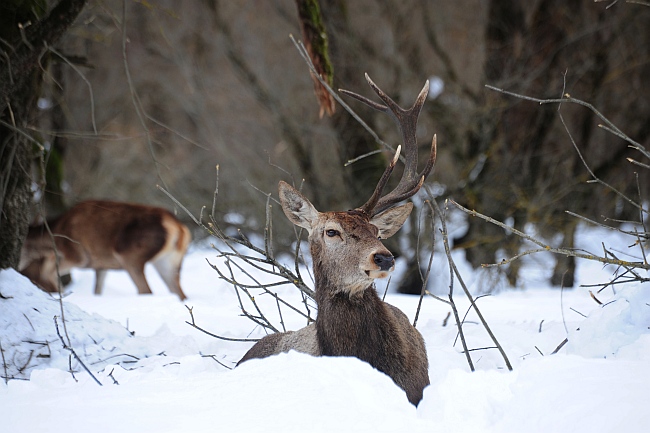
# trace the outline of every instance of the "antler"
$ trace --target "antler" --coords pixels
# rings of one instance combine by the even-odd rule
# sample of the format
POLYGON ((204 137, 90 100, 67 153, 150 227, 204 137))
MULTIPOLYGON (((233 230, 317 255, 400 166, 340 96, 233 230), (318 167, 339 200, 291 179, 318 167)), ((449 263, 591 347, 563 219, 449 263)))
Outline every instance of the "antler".
POLYGON ((393 159, 386 169, 369 200, 358 209, 372 217, 380 213, 395 204, 416 194, 419 190, 435 164, 437 148, 436 135, 433 136, 430 156, 423 171, 419 174, 417 173, 418 157, 416 134, 417 121, 429 90, 429 81, 427 80, 412 107, 406 110, 399 106, 388 96, 365 74, 366 80, 385 105, 374 102, 365 97, 346 90, 339 91, 358 100, 376 110, 389 114, 397 124, 402 136, 406 162, 402 177, 394 190, 381 197, 382 192, 394 168, 400 153, 400 145, 393 159))

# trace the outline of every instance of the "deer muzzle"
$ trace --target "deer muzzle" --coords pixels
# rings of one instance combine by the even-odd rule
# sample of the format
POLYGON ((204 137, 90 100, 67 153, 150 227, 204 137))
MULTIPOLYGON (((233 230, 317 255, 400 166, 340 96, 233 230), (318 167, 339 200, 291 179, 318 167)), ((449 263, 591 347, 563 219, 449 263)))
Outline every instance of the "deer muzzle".
POLYGON ((393 255, 389 254, 376 253, 373 258, 374 263, 378 266, 381 271, 391 271, 395 264, 395 261, 393 255))

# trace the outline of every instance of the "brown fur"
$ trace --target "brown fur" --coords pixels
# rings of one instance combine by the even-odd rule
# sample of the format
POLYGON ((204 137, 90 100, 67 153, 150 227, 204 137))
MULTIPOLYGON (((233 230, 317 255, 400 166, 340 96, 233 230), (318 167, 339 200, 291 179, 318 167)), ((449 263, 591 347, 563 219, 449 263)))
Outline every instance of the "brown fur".
MULTIPOLYGON (((145 263, 151 262, 171 291, 177 294, 182 300, 186 298, 180 286, 179 274, 182 262, 191 238, 189 229, 167 210, 156 207, 118 202, 93 200, 79 203, 61 216, 48 222, 60 260, 58 274, 64 274, 74 267, 96 269, 95 293, 100 295, 106 270, 123 269, 127 271, 141 294, 152 293, 144 275, 145 263)), ((58 287, 55 250, 52 244, 52 238, 44 225, 31 227, 23 247, 19 270, 46 291, 55 292, 58 287)))
POLYGON ((388 375, 405 391, 410 402, 416 405, 421 401, 423 389, 429 384, 427 356, 423 338, 400 310, 380 300, 374 288, 374 278, 389 276, 394 263, 387 270, 385 263, 377 264, 376 255, 393 258, 378 238, 388 238, 400 228, 412 209, 411 204, 394 207, 372 218, 358 211, 319 213, 305 197, 285 183, 280 183, 280 197, 283 209, 291 221, 308 230, 315 277, 318 312, 316 323, 298 331, 270 335, 257 342, 242 359, 240 363, 253 358, 261 358, 293 349, 316 356, 355 356, 388 375))

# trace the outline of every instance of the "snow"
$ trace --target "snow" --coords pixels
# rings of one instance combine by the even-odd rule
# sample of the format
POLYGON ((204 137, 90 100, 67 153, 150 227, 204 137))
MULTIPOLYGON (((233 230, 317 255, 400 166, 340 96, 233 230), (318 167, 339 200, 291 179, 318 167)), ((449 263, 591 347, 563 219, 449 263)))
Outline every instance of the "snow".
MULTIPOLYGON (((471 351, 476 371, 471 373, 453 325, 453 317, 443 326, 450 306, 429 297, 424 299, 417 326, 427 342, 431 383, 416 409, 391 379, 355 358, 316 358, 293 352, 262 360, 252 360, 230 370, 252 344, 215 339, 188 325, 191 310, 197 325, 220 336, 235 338, 259 338, 265 333, 242 315, 234 288, 217 277, 208 263, 219 264, 216 252, 205 245, 193 246, 185 261, 180 282, 189 298, 184 303, 169 292, 151 268, 146 270, 154 295, 139 296, 125 272, 109 272, 103 296, 92 295, 94 272, 77 270, 63 300, 64 328, 60 301, 38 289, 14 270, 0 271, 0 340, 3 355, 0 374, 14 379, 0 382, 0 418, 3 432, 216 432, 330 432, 334 431, 377 432, 647 432, 649 427, 650 293, 646 284, 619 285, 596 295, 603 305, 594 302, 587 287, 561 291, 546 284, 550 262, 543 256, 525 258, 523 290, 501 290, 496 295, 478 298, 477 304, 509 358, 514 370, 510 372, 495 349, 471 351), (55 315, 60 334, 103 386, 99 386, 63 346, 55 325, 55 315), (551 354, 566 337, 569 341, 555 354, 551 354)), ((464 328, 469 348, 482 348, 494 345, 472 311, 464 328)), ((580 283, 606 281, 613 271, 597 263, 579 261, 577 277, 580 283)), ((597 250, 604 239, 616 243, 616 239, 595 229, 582 229, 579 237, 585 249, 597 250)), ((386 300, 414 318, 418 298, 389 292, 386 300)), ((456 256, 465 280, 472 290, 480 291, 485 271, 472 271, 456 256)), ((280 326, 277 304, 270 296, 255 294, 256 300, 272 322, 280 326)), ((297 329, 305 325, 305 318, 284 308, 282 319, 288 329, 297 329)), ((277 293, 297 306, 303 301, 292 287, 277 287, 277 293)), ((457 287, 455 296, 460 314, 464 315, 470 305, 457 287)), ((266 282, 270 277, 257 272, 251 276, 266 282)), ((436 264, 436 273, 445 272, 446 263, 436 264)), ((377 284, 383 293, 384 281, 377 284)))

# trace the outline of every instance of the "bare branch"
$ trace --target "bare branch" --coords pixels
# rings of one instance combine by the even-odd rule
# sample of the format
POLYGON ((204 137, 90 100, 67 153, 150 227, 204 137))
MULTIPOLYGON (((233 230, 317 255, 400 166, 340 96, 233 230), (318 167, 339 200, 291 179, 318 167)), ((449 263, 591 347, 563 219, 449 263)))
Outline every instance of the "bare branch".
MULTIPOLYGON (((375 142, 393 153, 395 152, 395 148, 380 139, 376 132, 365 123, 352 108, 349 107, 335 91, 331 88, 327 82, 321 78, 311 60, 307 51, 301 41, 297 41, 291 34, 289 36, 299 53, 306 63, 312 74, 318 79, 321 84, 346 111, 372 136, 375 142)), ((349 165, 352 161, 347 161, 349 165)), ((360 158, 356 158, 355 161, 360 158)))
POLYGON ((633 140, 621 131, 591 104, 581 100, 571 97, 568 93, 564 93, 564 97, 560 98, 556 98, 542 99, 528 96, 512 92, 489 85, 485 85, 486 88, 511 96, 521 99, 539 103, 540 104, 549 104, 574 103, 586 107, 599 117, 605 124, 605 126, 609 132, 614 132, 621 138, 638 148, 645 149, 642 145, 633 140))
POLYGON ((195 320, 193 313, 193 307, 189 307, 186 305, 191 318, 191 322, 186 321, 185 323, 202 332, 212 337, 222 340, 226 341, 239 342, 255 342, 260 340, 258 339, 240 339, 224 337, 214 334, 196 325, 195 320))
POLYGON ((146 123, 146 114, 132 78, 131 76, 127 53, 127 4, 126 0, 123 0, 122 33, 122 59, 127 81, 131 96, 131 100, 137 116, 140 122, 146 137, 148 148, 154 164, 157 176, 165 187, 168 190, 166 183, 162 177, 160 170, 160 163, 156 157, 153 145, 153 141, 148 127, 146 123))
POLYGON ((2 349, 1 339, 0 342, 0 353, 2 357, 2 360, 4 369, 4 373, 5 383, 8 383, 9 379, 8 373, 8 369, 5 357, 3 347, 2 349))
MULTIPOLYGON (((447 236, 446 225, 444 222, 444 218, 440 218, 443 214, 430 191, 427 192, 430 194, 430 200, 426 203, 432 203, 443 226, 443 241, 445 245, 445 251, 449 262, 450 268, 456 276, 460 284, 472 307, 476 313, 481 323, 492 340, 503 358, 507 368, 511 371, 512 367, 508 358, 503 348, 498 341, 484 318, 473 297, 467 288, 453 260, 450 250, 447 236)), ((453 289, 450 284, 450 301, 452 304, 452 308, 456 309, 452 298, 453 289)), ((457 318, 457 310, 455 313, 458 326, 458 329, 461 329, 461 325, 457 318)), ((466 347, 463 348, 467 351, 466 347)))
MULTIPOLYGON (((494 224, 543 248, 533 252, 547 251, 547 252, 595 261, 607 264, 640 268, 650 271, 650 264, 642 262, 632 262, 604 257, 601 257, 594 254, 585 254, 573 250, 562 248, 555 248, 497 220, 482 214, 474 210, 469 210, 452 200, 450 200, 457 208, 471 216, 478 217, 490 223, 494 224)), ((487 264, 483 266, 491 266, 487 264)))
POLYGON ((501 93, 521 99, 536 102, 540 104, 559 104, 558 111, 559 117, 563 126, 568 134, 572 144, 580 159, 594 181, 604 186, 612 191, 632 205, 640 209, 643 213, 647 214, 650 212, 641 205, 599 178, 595 174, 587 164, 574 139, 560 111, 562 103, 574 103, 586 107, 605 123, 598 126, 628 142, 633 148, 639 151, 645 156, 650 158, 650 154, 643 145, 633 140, 619 129, 592 105, 586 102, 572 97, 567 93, 563 93, 563 97, 559 98, 543 99, 532 97, 511 92, 492 86, 486 85, 487 88, 501 93))
POLYGON ((79 69, 79 68, 66 57, 51 46, 46 45, 49 51, 56 55, 75 71, 86 84, 88 88, 89 96, 90 100, 91 122, 93 129, 94 134, 97 135, 98 132, 97 127, 95 113, 95 106, 94 95, 91 83, 86 77, 79 69))
MULTIPOLYGON (((431 210, 431 234, 432 232, 431 247, 427 268, 424 276, 420 275, 422 282, 422 288, 420 292, 418 303, 413 324, 414 328, 416 326, 427 285, 431 271, 435 248, 434 249, 435 241, 435 216, 431 207, 428 208, 431 210)), ((416 254, 418 269, 421 275, 420 256, 420 235, 421 231, 419 226, 422 219, 421 215, 418 219, 418 232, 416 250, 416 254)), ((422 208, 422 213, 425 211, 422 208)))
MULTIPOLYGON (((64 349, 68 350, 71 354, 84 369, 93 379, 99 386, 104 386, 93 374, 88 368, 70 345, 66 343, 61 334, 59 328, 57 320, 57 316, 54 316, 54 322, 57 334, 62 344, 64 349)), ((69 370, 72 372, 72 369, 69 370)))

